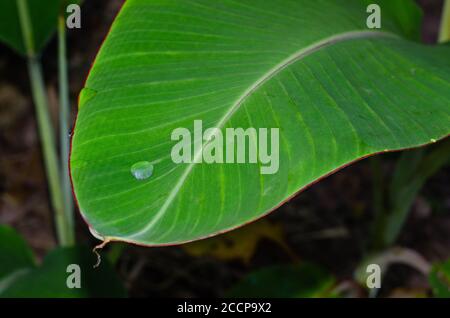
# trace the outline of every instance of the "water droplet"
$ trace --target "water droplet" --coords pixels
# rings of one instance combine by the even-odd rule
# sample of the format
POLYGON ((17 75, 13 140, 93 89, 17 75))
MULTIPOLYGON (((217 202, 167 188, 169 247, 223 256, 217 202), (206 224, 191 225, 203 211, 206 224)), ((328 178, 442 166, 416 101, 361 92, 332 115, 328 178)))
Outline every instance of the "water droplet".
POLYGON ((433 143, 436 143, 436 139, 431 139, 432 144, 433 143))
POLYGON ((131 170, 132 175, 137 179, 139 180, 143 180, 147 179, 152 176, 154 168, 153 164, 147 161, 142 161, 136 163, 132 165, 131 170))

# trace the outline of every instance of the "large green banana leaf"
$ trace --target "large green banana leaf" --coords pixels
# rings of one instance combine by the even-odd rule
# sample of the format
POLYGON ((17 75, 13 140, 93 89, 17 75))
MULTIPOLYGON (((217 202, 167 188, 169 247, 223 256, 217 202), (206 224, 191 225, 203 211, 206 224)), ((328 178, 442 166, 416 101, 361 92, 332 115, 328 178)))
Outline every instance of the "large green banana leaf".
MULTIPOLYGON (((4 42, 17 52, 23 55, 27 54, 25 39, 22 32, 18 9, 20 4, 25 5, 27 11, 30 17, 30 26, 33 32, 29 34, 33 52, 27 52, 34 54, 38 53, 45 45, 52 34, 56 29, 58 15, 64 4, 70 2, 66 0, 0 0, 0 41, 4 42)), ((69 1, 76 4, 79 1, 69 1)))
MULTIPOLYGON (((182 0, 127 0, 124 5, 98 55, 80 98, 78 116, 72 142, 71 169, 74 190, 82 214, 89 224, 93 234, 104 240, 118 240, 147 245, 175 244, 207 237, 235 228, 263 216, 315 181, 354 161, 376 153, 420 146, 445 138, 450 133, 450 47, 427 46, 412 41, 421 14, 411 0, 379 1, 382 9, 382 30, 368 30, 366 25, 368 1, 360 0, 182 0), (192 131, 194 120, 203 120, 203 128, 279 128, 279 170, 273 174, 261 174, 260 164, 175 164, 171 158, 171 151, 176 142, 171 140, 171 134, 177 127, 185 127, 192 131), (138 176, 133 169, 137 168, 145 171, 138 176), (396 16, 394 7, 404 8, 396 16)), ((207 133, 205 140, 194 141, 206 145, 212 135, 207 133)), ((197 159, 201 154, 197 149, 193 155, 197 159)))

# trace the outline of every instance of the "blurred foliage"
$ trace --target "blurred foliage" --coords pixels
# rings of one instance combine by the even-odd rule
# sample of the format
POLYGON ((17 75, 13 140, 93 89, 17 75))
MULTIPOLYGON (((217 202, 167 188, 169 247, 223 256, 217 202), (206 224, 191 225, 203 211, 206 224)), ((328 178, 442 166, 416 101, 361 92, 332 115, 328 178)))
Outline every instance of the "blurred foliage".
POLYGON ((450 258, 446 262, 434 264, 434 265, 429 276, 429 281, 433 291, 434 296, 440 298, 450 298, 450 258))
POLYGON ((211 256, 220 260, 226 261, 235 260, 240 260, 246 264, 248 264, 255 253, 258 244, 262 239, 266 239, 275 243, 295 261, 297 258, 285 241, 284 232, 281 224, 269 222, 265 218, 244 227, 222 235, 199 241, 183 245, 183 249, 190 255, 195 256, 211 256))
POLYGON ((251 273, 229 291, 227 296, 232 297, 250 297, 273 298, 304 298, 333 297, 337 296, 333 290, 335 283, 335 278, 324 270, 317 266, 307 263, 303 263, 298 265, 282 265, 265 268, 255 272, 251 273))
POLYGON ((26 268, 34 267, 34 261, 31 250, 21 236, 16 233, 12 228, 0 225, 0 293, 1 291, 1 282, 9 275, 19 270, 26 268))
POLYGON ((391 19, 393 19, 397 25, 404 33, 404 35, 413 40, 419 40, 421 35, 421 28, 423 13, 419 6, 415 2, 411 1, 399 0, 380 0, 376 1, 370 0, 362 0, 368 5, 375 3, 381 6, 383 10, 383 15, 387 15, 391 19))
MULTIPOLYGON (((33 53, 39 52, 45 45, 48 41, 50 37, 56 29, 58 16, 61 7, 65 0, 24 0, 28 6, 33 34, 31 34, 31 40, 34 44, 33 53)), ((23 55, 27 55, 26 40, 23 38, 19 16, 18 5, 18 0, 2 0, 0 3, 0 39, 12 48, 17 52, 23 55)))
POLYGON ((96 262, 96 256, 86 247, 57 248, 48 254, 41 265, 36 267, 33 263, 30 250, 21 237, 10 228, 2 226, 0 232, 0 297, 7 298, 37 297, 35 298, 48 297, 67 298, 90 297, 126 297, 125 289, 111 265, 105 259, 99 267, 94 269, 93 266, 96 262), (80 288, 68 288, 67 281, 71 274, 67 267, 72 264, 80 266, 80 278, 81 284, 80 288))
POLYGON ((372 158, 374 190, 374 209, 376 214, 376 218, 373 224, 372 235, 373 237, 372 248, 376 250, 380 250, 388 247, 395 243, 406 221, 415 199, 426 182, 450 162, 450 140, 445 140, 432 146, 425 148, 420 148, 409 151, 404 151, 400 156, 398 160, 391 181, 384 180, 381 168, 381 163, 379 158, 372 158))

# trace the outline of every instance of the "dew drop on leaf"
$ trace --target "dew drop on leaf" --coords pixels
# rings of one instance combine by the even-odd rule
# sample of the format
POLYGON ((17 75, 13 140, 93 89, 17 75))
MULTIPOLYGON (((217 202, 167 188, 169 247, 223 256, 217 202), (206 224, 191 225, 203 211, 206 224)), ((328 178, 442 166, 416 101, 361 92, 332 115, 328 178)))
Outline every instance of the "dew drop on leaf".
POLYGON ((152 176, 154 168, 153 164, 147 161, 141 161, 132 165, 131 170, 132 175, 138 180, 143 180, 147 179, 152 176))

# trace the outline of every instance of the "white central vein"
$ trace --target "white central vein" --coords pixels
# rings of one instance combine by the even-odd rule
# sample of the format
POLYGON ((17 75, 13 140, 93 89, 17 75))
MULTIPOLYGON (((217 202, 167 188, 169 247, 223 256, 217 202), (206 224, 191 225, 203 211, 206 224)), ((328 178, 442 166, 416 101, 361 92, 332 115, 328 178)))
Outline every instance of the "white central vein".
MULTIPOLYGON (((286 68, 301 59, 314 53, 321 49, 332 45, 341 42, 358 39, 362 39, 386 37, 398 37, 391 33, 372 31, 353 31, 335 35, 314 43, 296 52, 271 69, 262 76, 241 95, 227 112, 223 116, 218 122, 215 127, 222 129, 226 123, 240 107, 246 99, 265 83, 286 68)), ((194 160, 187 167, 163 204, 159 210, 145 227, 129 236, 131 238, 135 238, 151 230, 164 215, 176 197, 193 168, 195 164, 202 155, 202 146, 199 151, 194 154, 194 160)), ((214 131, 210 134, 204 137, 205 140, 210 140, 214 131)))

